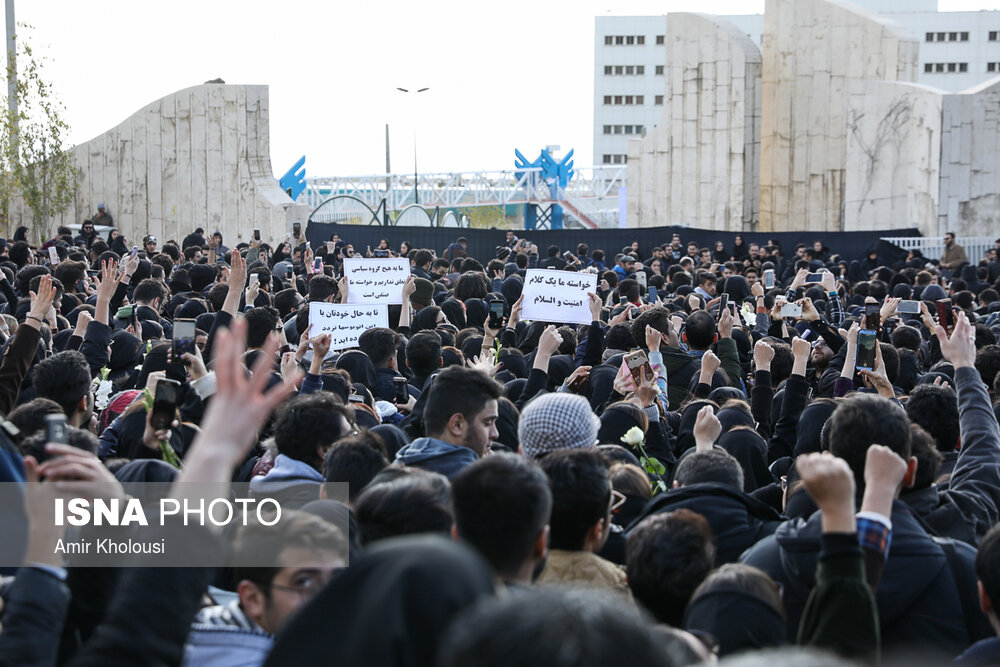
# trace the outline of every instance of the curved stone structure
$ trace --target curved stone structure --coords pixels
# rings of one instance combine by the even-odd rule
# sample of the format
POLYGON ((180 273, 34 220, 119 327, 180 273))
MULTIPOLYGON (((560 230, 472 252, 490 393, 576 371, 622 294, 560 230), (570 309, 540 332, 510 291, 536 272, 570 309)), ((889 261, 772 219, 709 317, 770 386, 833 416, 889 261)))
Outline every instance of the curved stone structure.
POLYGON ((916 82, 919 44, 915 39, 905 37, 894 23, 839 0, 766 0, 763 37, 761 162, 760 177, 760 231, 841 231, 848 143, 848 99, 854 82, 873 80, 916 82))
POLYGON ((628 165, 628 225, 644 227, 670 224, 725 231, 751 230, 757 220, 760 114, 761 53, 751 39, 732 24, 718 17, 691 13, 671 13, 667 21, 666 87, 663 114, 657 126, 642 140, 630 142, 628 165))
POLYGON ((943 90, 917 84, 867 80, 852 85, 848 113, 848 147, 846 167, 844 217, 846 231, 868 231, 918 227, 923 235, 936 235, 937 229, 939 178, 941 151, 941 115, 943 90))
MULTIPOLYGON (((155 235, 159 241, 181 240, 196 227, 222 231, 226 244, 231 247, 241 240, 248 241, 254 228, 260 228, 265 239, 280 239, 286 231, 286 211, 295 207, 272 174, 269 153, 268 89, 263 85, 206 84, 180 90, 145 106, 115 128, 71 150, 81 171, 81 184, 74 204, 62 215, 34 231, 33 238, 50 237, 58 224, 74 225, 93 215, 99 202, 106 203, 118 229, 136 245, 146 233, 155 235)), ((21 203, 13 203, 11 228, 20 223, 31 226, 31 211, 21 203)))
POLYGON ((942 127, 939 235, 952 231, 964 236, 996 236, 1000 225, 1000 76, 961 93, 944 96, 942 127))

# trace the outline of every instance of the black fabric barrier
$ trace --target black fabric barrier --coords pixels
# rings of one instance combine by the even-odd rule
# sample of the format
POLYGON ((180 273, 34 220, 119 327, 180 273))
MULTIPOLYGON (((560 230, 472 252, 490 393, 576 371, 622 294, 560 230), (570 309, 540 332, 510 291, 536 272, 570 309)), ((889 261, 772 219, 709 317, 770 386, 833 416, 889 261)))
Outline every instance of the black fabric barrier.
MULTIPOLYGON (((386 238, 391 248, 398 250, 401 241, 407 241, 415 248, 433 248, 440 255, 448 245, 461 235, 468 239, 468 251, 471 256, 484 261, 495 256, 497 246, 505 242, 505 230, 345 225, 311 222, 306 229, 306 237, 314 247, 329 240, 335 232, 363 256, 368 245, 375 249, 382 238, 386 238)), ((720 232, 673 226, 652 228, 579 230, 514 230, 516 235, 537 244, 541 256, 545 257, 547 246, 556 245, 561 249, 575 252, 578 243, 586 243, 591 250, 604 249, 608 265, 623 247, 637 240, 643 257, 649 257, 649 248, 671 242, 673 233, 678 233, 684 244, 693 241, 712 250, 715 241, 722 240, 727 250, 731 250, 736 233, 720 232)), ((914 228, 879 232, 845 232, 835 233, 795 232, 773 233, 751 232, 742 234, 746 244, 757 243, 764 245, 770 239, 777 239, 788 255, 798 243, 811 244, 818 239, 833 252, 848 260, 862 259, 869 247, 877 247, 880 237, 920 236, 919 231, 914 228)))

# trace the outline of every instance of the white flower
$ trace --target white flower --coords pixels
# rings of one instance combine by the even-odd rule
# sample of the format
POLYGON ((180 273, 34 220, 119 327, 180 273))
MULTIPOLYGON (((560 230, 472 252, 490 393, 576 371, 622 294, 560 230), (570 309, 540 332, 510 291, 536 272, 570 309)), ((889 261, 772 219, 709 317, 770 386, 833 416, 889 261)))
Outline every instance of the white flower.
POLYGON ((106 409, 109 405, 112 392, 112 382, 109 380, 101 380, 97 386, 95 393, 95 407, 100 410, 106 409))
POLYGON ((644 434, 640 427, 632 426, 620 439, 622 443, 635 447, 643 443, 644 439, 644 434))

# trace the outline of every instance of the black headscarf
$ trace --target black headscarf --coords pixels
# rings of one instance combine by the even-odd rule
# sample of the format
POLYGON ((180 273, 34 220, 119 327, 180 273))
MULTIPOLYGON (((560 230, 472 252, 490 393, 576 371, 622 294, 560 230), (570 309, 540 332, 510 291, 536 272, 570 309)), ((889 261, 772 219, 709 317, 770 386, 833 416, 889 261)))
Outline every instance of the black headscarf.
POLYGON ((502 353, 497 360, 503 364, 503 369, 511 373, 514 378, 527 378, 528 372, 526 361, 522 355, 506 353, 502 353))
POLYGON ((600 415, 600 427, 598 433, 598 442, 602 444, 622 445, 621 437, 632 427, 641 427, 640 423, 627 411, 616 407, 616 404, 612 404, 600 415))
MULTIPOLYGON (((706 405, 712 405, 706 401, 698 400, 690 403, 683 409, 679 426, 675 454, 679 454, 696 445, 693 431, 698 411, 706 405)), ((718 412, 713 405, 713 411, 718 412)))
POLYGON ((336 368, 345 370, 350 374, 352 382, 360 383, 369 388, 375 387, 375 368, 370 358, 362 352, 357 350, 350 350, 341 354, 336 361, 336 368))
POLYGON ((726 279, 724 286, 722 291, 729 294, 730 301, 733 301, 739 304, 747 297, 751 296, 751 292, 749 284, 745 277, 740 275, 732 275, 726 279))
POLYGON ((371 429, 371 432, 376 434, 381 437, 385 445, 389 461, 394 460, 396 452, 404 446, 410 443, 410 439, 402 429, 392 424, 381 424, 371 429))
POLYGON ((787 631, 786 622, 777 609, 760 598, 736 589, 714 590, 699 597, 690 603, 684 614, 684 628, 689 631, 697 631, 707 633, 719 642, 720 657, 746 650, 780 646, 786 643, 787 631))
POLYGON ((440 639, 449 622, 478 600, 494 592, 491 570, 482 558, 470 548, 438 536, 412 536, 379 541, 298 612, 278 636, 265 664, 270 667, 310 664, 363 665, 370 667, 430 667, 434 665, 440 639))
POLYGON ((488 308, 486 303, 483 299, 475 298, 465 299, 467 327, 483 328, 485 322, 488 314, 488 308))
POLYGON ((445 314, 448 320, 460 330, 466 328, 466 318, 462 308, 462 304, 458 301, 454 299, 448 299, 441 304, 440 308, 445 314))
POLYGON ((722 433, 725 433, 737 426, 747 426, 754 429, 754 421, 751 415, 747 414, 744 410, 736 407, 724 406, 715 414, 722 424, 722 433))
POLYGON ((512 275, 503 280, 501 287, 501 293, 504 297, 508 306, 512 307, 516 301, 520 298, 523 288, 523 284, 520 276, 512 275))
POLYGON ((437 325, 438 314, 442 311, 438 306, 427 306, 418 311, 414 316, 411 323, 411 332, 414 333, 424 330, 434 330, 437 325))
POLYGON ((744 473, 744 492, 750 493, 761 487, 774 483, 774 479, 767 466, 767 445, 755 431, 744 429, 738 429, 723 433, 718 442, 719 446, 739 461, 744 473))
POLYGON ((819 401, 808 404, 802 412, 797 425, 797 438, 793 453, 794 457, 809 453, 818 453, 822 450, 820 439, 823 426, 832 414, 836 406, 826 401, 819 401))

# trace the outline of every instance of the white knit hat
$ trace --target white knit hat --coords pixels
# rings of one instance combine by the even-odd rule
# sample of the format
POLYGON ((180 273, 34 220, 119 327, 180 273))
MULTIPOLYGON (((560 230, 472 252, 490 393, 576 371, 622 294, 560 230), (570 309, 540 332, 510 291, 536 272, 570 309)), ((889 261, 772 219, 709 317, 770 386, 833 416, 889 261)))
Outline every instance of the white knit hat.
POLYGON ((596 444, 600 421, 585 398, 568 392, 557 392, 544 394, 530 401, 521 414, 518 427, 518 437, 521 450, 526 457, 536 459, 551 452, 564 449, 591 448, 596 444))

